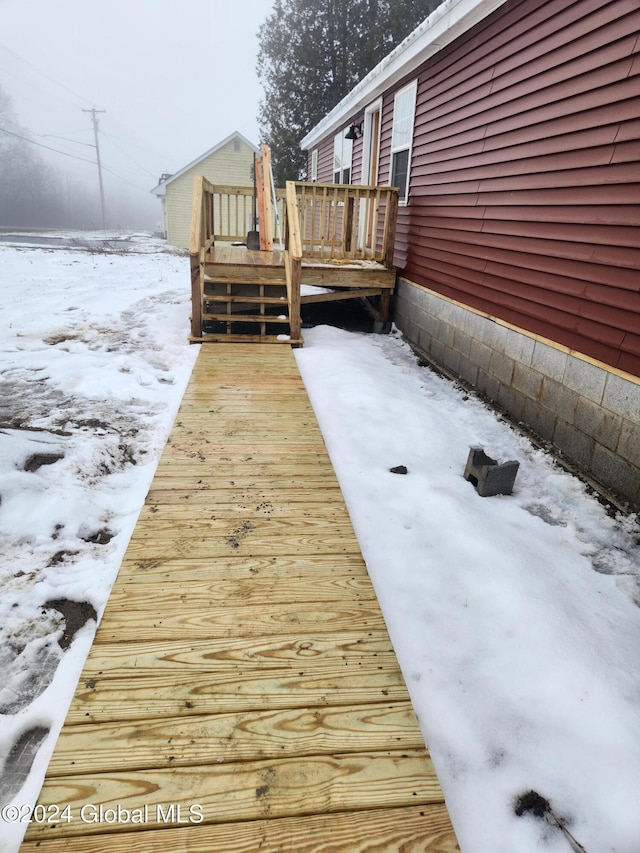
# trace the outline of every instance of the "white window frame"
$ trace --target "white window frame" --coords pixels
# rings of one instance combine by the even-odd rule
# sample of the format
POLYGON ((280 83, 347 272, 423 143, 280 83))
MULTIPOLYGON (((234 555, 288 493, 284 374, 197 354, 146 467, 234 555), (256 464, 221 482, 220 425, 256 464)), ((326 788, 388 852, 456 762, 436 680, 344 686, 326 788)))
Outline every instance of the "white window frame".
POLYGON ((415 120, 417 89, 417 79, 397 91, 394 98, 394 108, 391 145, 390 184, 397 185, 394 175, 396 155, 407 152, 407 167, 405 185, 400 187, 399 205, 404 205, 408 203, 414 127, 415 120), (399 113, 399 103, 405 102, 408 109, 403 113, 399 113))
POLYGON ((370 176, 371 166, 371 140, 373 119, 372 117, 374 113, 379 112, 380 118, 380 130, 378 135, 376 157, 377 166, 376 175, 371 177, 373 185, 377 185, 379 180, 382 116, 383 99, 379 98, 365 109, 363 139, 364 143, 363 150, 363 157, 361 183, 366 185, 370 176))
POLYGON ((353 151, 353 140, 344 138, 348 128, 344 128, 334 137, 333 182, 337 184, 347 184, 351 183, 351 178, 353 151), (344 180, 346 175, 349 180, 344 180), (339 180, 335 180, 338 175, 339 180))
POLYGON ((316 147, 311 153, 311 182, 318 182, 318 150, 316 147))

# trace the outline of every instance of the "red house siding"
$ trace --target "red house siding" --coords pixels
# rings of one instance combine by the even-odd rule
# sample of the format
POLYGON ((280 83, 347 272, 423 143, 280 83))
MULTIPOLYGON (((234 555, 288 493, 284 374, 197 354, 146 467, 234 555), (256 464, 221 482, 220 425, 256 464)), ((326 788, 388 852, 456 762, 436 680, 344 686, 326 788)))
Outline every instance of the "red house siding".
MULTIPOLYGON (((409 80, 419 79, 408 205, 400 210, 395 261, 403 278, 629 373, 640 376, 640 6, 637 0, 511 0, 384 95, 379 182, 389 182, 394 91, 409 80)), ((354 147, 354 181, 359 181, 359 170, 361 142, 354 147)))

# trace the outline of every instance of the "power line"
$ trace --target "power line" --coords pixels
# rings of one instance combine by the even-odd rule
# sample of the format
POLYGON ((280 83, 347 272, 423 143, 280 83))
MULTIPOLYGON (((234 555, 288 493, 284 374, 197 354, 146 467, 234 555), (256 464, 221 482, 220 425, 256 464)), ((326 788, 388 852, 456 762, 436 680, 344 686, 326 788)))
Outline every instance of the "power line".
MULTIPOLYGON (((14 133, 5 128, 0 127, 0 132, 3 132, 36 146, 41 147, 53 152, 94 165, 98 164, 96 160, 91 160, 39 143, 23 135, 14 133)), ((102 170, 107 172, 132 187, 145 193, 149 192, 148 188, 144 188, 133 183, 123 176, 102 163, 102 170)), ((92 144, 90 147, 94 147, 92 144)))
POLYGON ((146 167, 139 163, 126 152, 125 150, 115 143, 114 138, 103 130, 102 135, 107 138, 108 141, 133 163, 148 174, 153 178, 156 179, 156 174, 149 171, 146 167))
POLYGON ((114 171, 108 167, 103 165, 103 170, 116 177, 122 181, 130 186, 139 190, 145 193, 149 193, 149 189, 141 187, 133 183, 126 178, 114 171))
POLYGON ((34 71, 42 76, 46 79, 65 90, 65 91, 84 102, 92 102, 92 99, 87 98, 72 90, 64 84, 57 80, 47 73, 38 68, 15 51, 2 42, 0 42, 0 47, 22 62, 34 71))
POLYGON ((71 158, 96 165, 96 161, 87 159, 74 154, 69 153, 35 141, 23 135, 11 131, 3 127, 0 127, 0 131, 25 141, 31 144, 54 152, 71 158))
POLYGON ((44 138, 52 138, 78 145, 82 145, 88 147, 95 147, 93 144, 71 139, 61 136, 53 134, 34 134, 37 136, 44 138))

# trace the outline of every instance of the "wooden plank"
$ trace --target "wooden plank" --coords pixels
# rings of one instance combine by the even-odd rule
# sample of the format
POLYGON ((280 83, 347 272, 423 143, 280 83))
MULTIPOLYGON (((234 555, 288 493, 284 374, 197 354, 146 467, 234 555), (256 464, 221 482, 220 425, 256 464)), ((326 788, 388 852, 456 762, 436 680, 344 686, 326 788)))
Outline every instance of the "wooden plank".
POLYGON ((168 853, 246 853, 324 853, 330 849, 332 853, 372 853, 372 841, 381 853, 457 853, 460 849, 456 841, 445 805, 440 802, 396 808, 374 809, 276 819, 255 820, 247 823, 240 822, 207 824, 133 832, 128 831, 104 837, 69 837, 28 841, 21 848, 22 853, 168 853))
POLYGON ((344 507, 338 499, 325 505, 323 501, 310 505, 303 502, 287 504, 280 501, 270 501, 262 500, 258 502, 216 502, 215 508, 205 501, 184 501, 176 506, 173 501, 160 504, 150 501, 143 507, 140 518, 149 518, 155 523, 171 524, 174 519, 186 520, 191 519, 205 524, 211 519, 238 522, 248 518, 285 519, 304 519, 315 518, 329 524, 344 519, 344 507))
POLYGON ((204 343, 208 342, 221 343, 237 343, 274 344, 292 346, 303 345, 303 339, 299 337, 288 336, 284 338, 280 336, 258 335, 248 335, 235 333, 229 334, 220 334, 204 332, 198 336, 190 335, 190 341, 194 343, 204 343))
MULTIPOLYGON (((306 517, 274 517, 255 515, 239 519, 226 517, 196 518, 185 517, 173 519, 170 529, 162 519, 155 520, 153 513, 146 513, 140 516, 136 530, 136 536, 146 540, 149 536, 168 541, 176 540, 185 535, 215 540, 221 537, 229 540, 244 537, 260 537, 265 541, 290 535, 298 537, 323 537, 329 530, 333 535, 340 534, 347 539, 355 539, 348 516, 343 515, 330 523, 311 514, 306 517), (242 528, 242 535, 236 532, 242 528)), ((228 541, 230 547, 237 547, 235 542, 228 541)))
POLYGON ((131 556, 143 556, 147 558, 168 557, 217 557, 234 555, 239 557, 292 555, 301 550, 309 554, 358 553, 359 549, 349 522, 329 529, 305 529, 301 526, 296 529, 278 533, 271 532, 266 524, 258 533, 255 526, 248 523, 235 526, 228 525, 226 530, 221 528, 216 536, 204 535, 193 528, 185 527, 181 536, 165 532, 160 529, 147 526, 139 531, 129 547, 131 556))
POLYGON ((250 424, 244 428, 237 427, 212 433, 208 443, 198 444, 199 432, 194 429, 188 432, 184 430, 182 442, 179 431, 176 435, 176 440, 167 445, 162 455, 160 465, 169 467, 174 464, 178 456, 191 455, 201 461, 209 459, 215 463, 218 458, 221 463, 261 462, 266 465, 276 465, 284 469, 299 464, 318 467, 327 467, 327 457, 322 455, 325 448, 320 435, 296 435, 294 441, 289 440, 293 428, 276 430, 271 433, 257 430, 253 433, 250 424), (250 444, 249 448, 236 446, 250 444))
POLYGON ((266 670, 286 669, 299 671, 303 667, 322 661, 343 664, 352 660, 357 666, 364 656, 382 658, 386 665, 393 648, 385 630, 369 630, 364 634, 351 631, 342 633, 286 634, 263 637, 243 637, 219 639, 138 641, 132 646, 127 643, 98 643, 83 668, 83 679, 113 676, 136 675, 157 675, 179 671, 181 667, 193 671, 196 666, 207 672, 237 671, 241 669, 266 670))
MULTIPOLYGON (((221 459, 216 463, 214 453, 209 460, 191 459, 187 456, 171 455, 167 454, 163 460, 159 480, 168 477, 181 477, 181 471, 188 482, 191 478, 198 479, 197 487, 206 481, 215 487, 250 485, 259 481, 264 482, 265 477, 273 478, 273 485, 286 481, 298 486, 300 477, 310 478, 314 481, 321 480, 335 481, 335 473, 326 462, 312 454, 302 456, 294 453, 290 462, 284 463, 277 460, 275 454, 272 460, 259 461, 259 456, 255 456, 255 445, 247 437, 240 437, 240 441, 233 443, 236 448, 245 450, 245 456, 252 456, 244 459, 231 456, 221 459)), ((277 445, 267 445, 268 449, 277 451, 277 445)), ((281 447, 281 455, 286 452, 286 444, 281 447)))
POLYGON ((142 583, 161 582, 172 579, 185 583, 210 575, 219 574, 229 579, 255 577, 302 577, 313 578, 320 573, 325 575, 347 573, 351 575, 366 574, 366 567, 360 554, 286 556, 246 557, 240 560, 233 556, 226 558, 218 558, 214 562, 209 559, 182 559, 170 555, 165 559, 142 558, 137 560, 127 553, 124 559, 120 573, 130 583, 138 581, 142 583))
POLYGON ((140 518, 151 520, 153 524, 164 524, 170 526, 174 519, 181 519, 183 524, 190 519, 205 525, 211 520, 219 520, 224 522, 225 529, 231 524, 257 518, 291 520, 301 520, 315 518, 327 524, 344 520, 344 509, 337 500, 327 506, 320 502, 310 506, 302 502, 285 505, 264 500, 256 504, 242 502, 238 504, 232 502, 210 506, 203 502, 183 502, 177 507, 172 503, 157 504, 152 502, 143 507, 140 518))
POLYGON ((289 325, 289 318, 284 314, 281 318, 277 315, 270 315, 242 314, 238 313, 226 314, 213 313, 205 310, 203 313, 203 319, 214 322, 219 321, 230 321, 236 323, 260 323, 266 321, 272 324, 289 325))
POLYGON ((265 206, 265 199, 264 186, 265 180, 263 166, 263 158, 255 157, 254 162, 256 185, 256 193, 258 213, 259 241, 261 251, 267 250, 267 220, 265 206))
POLYGON ((201 248, 204 246, 205 239, 209 236, 205 231, 204 211, 203 210, 205 190, 204 185, 204 178, 200 175, 195 175, 193 185, 193 198, 189 250, 190 254, 199 257, 201 248))
POLYGON ((216 576, 210 579, 190 583, 187 591, 180 583, 168 582, 160 588, 156 585, 119 583, 110 595, 110 610, 136 610, 145 606, 151 607, 156 614, 161 615, 174 612, 178 608, 183 612, 191 611, 224 605, 230 608, 239 605, 271 605, 275 607, 281 602, 331 602, 376 601, 375 594, 368 578, 352 578, 344 575, 340 577, 317 578, 312 586, 306 578, 291 578, 280 581, 270 579, 252 578, 245 580, 225 581, 216 576))
POLYGON ((304 458, 308 438, 309 454, 314 456, 326 446, 319 428, 311 421, 309 409, 301 413, 264 412, 259 415, 248 416, 243 412, 236 414, 227 411, 223 421, 214 417, 209 412, 205 417, 196 415, 186 419, 183 414, 180 422, 173 431, 166 450, 172 450, 180 447, 205 450, 212 445, 219 444, 221 438, 235 438, 246 433, 254 433, 256 437, 256 444, 265 445, 267 450, 274 445, 285 444, 293 449, 292 454, 304 458), (216 425, 207 426, 206 420, 218 420, 216 425))
POLYGON ((302 486, 294 489, 247 489, 235 488, 203 491, 195 491, 182 488, 177 481, 173 489, 161 488, 154 482, 146 498, 145 504, 160 507, 170 504, 175 507, 183 504, 191 504, 197 509, 201 505, 209 507, 214 503, 219 512, 224 512, 230 505, 235 511, 240 506, 253 503, 258 505, 264 502, 271 502, 275 512, 281 513, 299 504, 314 508, 319 506, 325 508, 335 505, 343 507, 344 500, 336 479, 333 486, 324 494, 306 489, 302 486))
POLYGON ((119 677, 82 678, 67 714, 66 725, 73 725, 100 722, 174 717, 221 713, 237 713, 255 709, 270 710, 298 707, 319 707, 406 700, 409 695, 398 667, 380 665, 374 660, 368 663, 347 665, 335 663, 315 664, 299 671, 280 670, 200 673, 197 678, 190 672, 138 676, 133 680, 129 674, 119 677))
POLYGON ((195 442, 191 444, 192 436, 188 436, 184 444, 172 444, 166 447, 161 458, 162 473, 178 463, 188 465, 189 457, 198 462, 209 462, 214 465, 218 464, 221 471, 232 466, 248 471, 255 465, 286 471, 300 465, 311 473, 316 470, 328 469, 328 459, 322 455, 323 446, 317 437, 311 435, 306 443, 293 444, 287 441, 286 433, 272 435, 261 433, 252 437, 250 430, 240 432, 239 430, 219 435, 212 435, 211 443, 200 447, 195 442), (226 449, 219 454, 217 449, 221 440, 226 441, 226 449))
POLYGON ((269 487, 287 489, 299 487, 303 476, 305 485, 316 493, 314 500, 317 500, 317 491, 327 488, 335 488, 337 484, 335 472, 327 467, 318 466, 299 475, 292 465, 285 469, 261 465, 258 472, 255 467, 250 471, 237 469, 235 473, 229 469, 222 475, 218 472, 207 470, 197 470, 185 471, 182 477, 178 467, 168 471, 164 469, 156 474, 154 481, 156 487, 169 490, 179 484, 183 487, 190 488, 195 492, 205 492, 223 489, 244 489, 251 490, 258 489, 265 482, 264 473, 269 474, 269 487))
POLYGON ((301 295, 301 304, 307 304, 336 301, 380 295, 384 290, 381 288, 371 288, 369 289, 364 288, 355 290, 337 290, 330 293, 324 293, 308 295, 301 295))
POLYGON ((206 292, 203 298, 204 303, 214 303, 240 305, 244 304, 249 305, 274 305, 285 306, 286 302, 284 297, 274 296, 267 296, 231 295, 219 293, 212 293, 206 292))
POLYGON ((105 723, 69 726, 63 730, 48 770, 49 777, 74 774, 225 763, 243 761, 257 761, 270 753, 283 757, 383 750, 400 741, 405 749, 423 749, 423 743, 411 703, 407 702, 362 704, 355 707, 299 708, 272 711, 256 710, 233 714, 145 720, 132 723, 105 723))
MULTIPOLYGON (((324 632, 367 631, 385 630, 385 624, 378 606, 356 603, 351 606, 327 603, 320 609, 314 604, 281 603, 274 612, 261 607, 212 608, 204 612, 183 612, 179 610, 143 621, 137 613, 126 612, 116 613, 107 608, 101 620, 96 637, 95 643, 129 642, 164 640, 182 640, 186 636, 192 639, 216 639, 238 637, 260 637, 295 632, 307 635, 312 635, 324 632)), ((154 557, 148 553, 148 549, 141 549, 140 558, 146 561, 153 561, 154 557)), ((175 559, 177 549, 172 549, 167 556, 175 559)))
POLYGON ((105 808, 147 809, 145 828, 162 827, 163 821, 157 806, 180 805, 183 817, 188 816, 190 807, 200 805, 197 815, 204 823, 272 818, 355 809, 408 806, 441 802, 442 796, 432 763, 425 750, 407 750, 403 752, 371 752, 355 754, 294 757, 274 761, 263 761, 131 771, 125 774, 101 773, 55 777, 45 780, 40 799, 41 805, 70 803, 72 820, 46 826, 32 824, 27 833, 28 839, 73 836, 79 823, 86 834, 122 832, 127 827, 125 823, 82 823, 81 808, 90 809, 98 802, 105 808))
POLYGON ((363 269, 355 267, 343 267, 324 265, 307 266, 303 264, 301 276, 301 281, 306 284, 317 286, 332 287, 367 288, 388 288, 393 290, 395 286, 395 274, 394 270, 374 269, 363 269))
POLYGON ((344 504, 342 495, 336 484, 325 500, 317 493, 309 499, 302 488, 295 490, 249 490, 233 489, 229 492, 222 489, 217 489, 214 495, 199 492, 193 493, 177 489, 163 490, 154 489, 147 495, 145 506, 155 513, 165 513, 168 520, 172 510, 179 515, 190 510, 195 516, 204 513, 215 514, 219 517, 235 517, 240 513, 250 511, 264 514, 282 516, 310 515, 315 514, 331 518, 338 515, 344 516, 344 504), (211 505, 215 500, 215 510, 211 505))
MULTIPOLYGON (((264 144, 261 147, 262 159, 261 163, 262 167, 262 191, 264 195, 262 202, 264 210, 264 218, 260 224, 261 239, 264 230, 264 247, 261 240, 261 248, 269 251, 273 251, 273 212, 271 188, 271 153, 268 145, 264 144)), ((260 192, 260 186, 257 191, 260 192)))

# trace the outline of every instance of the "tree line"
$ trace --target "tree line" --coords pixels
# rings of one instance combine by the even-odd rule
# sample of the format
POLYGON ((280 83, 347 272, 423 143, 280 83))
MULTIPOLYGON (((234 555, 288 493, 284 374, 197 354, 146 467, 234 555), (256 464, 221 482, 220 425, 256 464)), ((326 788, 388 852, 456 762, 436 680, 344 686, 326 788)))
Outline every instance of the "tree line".
POLYGON ((100 221, 94 201, 79 183, 61 175, 43 158, 31 141, 27 130, 19 124, 11 97, 0 87, 0 226, 12 228, 43 227, 93 228, 100 221))
POLYGON ((306 154, 300 150, 300 141, 351 89, 440 4, 441 0, 275 0, 272 11, 259 31, 258 75, 265 92, 258 112, 262 139, 271 147, 275 183, 281 187, 287 179, 299 179, 305 176, 306 154))

